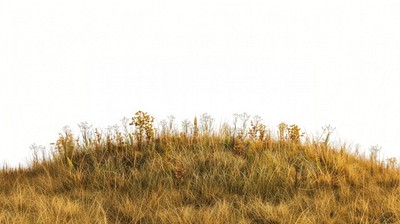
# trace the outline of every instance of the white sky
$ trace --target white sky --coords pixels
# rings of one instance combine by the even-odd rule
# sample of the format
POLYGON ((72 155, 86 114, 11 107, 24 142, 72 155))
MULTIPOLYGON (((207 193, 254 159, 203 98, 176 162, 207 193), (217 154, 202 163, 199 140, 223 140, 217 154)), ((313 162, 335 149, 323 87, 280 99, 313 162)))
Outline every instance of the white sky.
POLYGON ((57 138, 57 134, 65 124, 75 128, 79 122, 86 121, 102 128, 118 123, 123 116, 131 116, 139 109, 147 111, 161 119, 172 113, 179 120, 206 112, 214 116, 217 120, 230 119, 232 114, 244 112, 260 115, 268 125, 275 127, 281 121, 298 124, 313 134, 323 125, 330 124, 337 128, 337 136, 351 143, 361 143, 363 151, 376 144, 383 147, 384 156, 400 157, 400 1, 345 0, 327 1, 316 0, 294 1, 241 1, 235 0, 161 1, 48 0, 0 0, 0 77, 1 93, 0 160, 12 165, 23 163, 31 154, 29 147, 33 142, 47 146, 57 138))

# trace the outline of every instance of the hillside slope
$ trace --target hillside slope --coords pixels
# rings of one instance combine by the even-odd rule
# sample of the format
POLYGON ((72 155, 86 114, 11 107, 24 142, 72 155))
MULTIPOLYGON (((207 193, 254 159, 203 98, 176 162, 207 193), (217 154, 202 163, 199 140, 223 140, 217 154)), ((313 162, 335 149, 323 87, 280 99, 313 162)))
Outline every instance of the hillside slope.
POLYGON ((309 139, 302 136, 299 128, 295 125, 289 126, 282 124, 278 136, 274 136, 260 122, 252 121, 248 128, 239 128, 223 125, 216 133, 208 126, 204 116, 198 121, 186 122, 181 131, 165 126, 161 129, 153 129, 153 117, 139 111, 132 119, 131 128, 127 124, 121 129, 112 129, 102 132, 85 124, 81 125, 81 136, 75 136, 68 129, 61 133, 49 156, 41 156, 40 152, 35 152, 30 167, 17 169, 5 168, 0 172, 0 223, 400 223, 400 171, 394 161, 390 164, 379 161, 373 153, 369 158, 350 152, 345 146, 333 147, 329 144, 329 133, 322 139, 309 139))

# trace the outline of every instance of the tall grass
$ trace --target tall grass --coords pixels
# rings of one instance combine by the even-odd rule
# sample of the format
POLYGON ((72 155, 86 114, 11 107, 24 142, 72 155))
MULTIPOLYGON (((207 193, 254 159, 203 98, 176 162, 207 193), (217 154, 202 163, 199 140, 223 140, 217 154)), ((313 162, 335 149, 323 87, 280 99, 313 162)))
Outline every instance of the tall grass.
POLYGON ((329 144, 329 130, 323 138, 311 139, 305 138, 299 127, 282 123, 276 136, 264 125, 259 117, 252 119, 246 114, 236 115, 232 125, 224 124, 217 131, 210 116, 206 113, 192 121, 184 120, 181 131, 166 123, 159 128, 153 128, 153 117, 143 112, 137 112, 130 122, 126 119, 120 128, 114 127, 102 132, 85 123, 80 124, 81 134, 77 136, 67 129, 62 132, 51 150, 41 156, 40 151, 34 154, 31 165, 26 168, 4 168, 0 173, 0 223, 400 223, 400 174, 396 160, 385 163, 375 156, 367 157, 351 152, 345 145, 334 147, 329 144))

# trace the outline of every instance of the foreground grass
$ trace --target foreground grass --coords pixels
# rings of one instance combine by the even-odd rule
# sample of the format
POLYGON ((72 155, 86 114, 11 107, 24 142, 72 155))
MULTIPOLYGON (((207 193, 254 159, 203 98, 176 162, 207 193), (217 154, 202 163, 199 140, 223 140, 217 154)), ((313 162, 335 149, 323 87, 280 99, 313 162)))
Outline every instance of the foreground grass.
POLYGON ((317 141, 306 140, 301 143, 290 138, 277 139, 271 138, 250 139, 235 136, 232 132, 206 133, 181 133, 161 132, 144 141, 145 133, 115 132, 100 135, 98 131, 89 132, 87 128, 79 140, 68 131, 61 135, 50 157, 39 159, 35 154, 31 167, 15 169, 3 169, 0 173, 0 223, 400 223, 400 171, 372 158, 368 159, 355 153, 350 153, 345 147, 335 148, 317 141), (138 134, 143 134, 143 140, 137 142, 138 134))

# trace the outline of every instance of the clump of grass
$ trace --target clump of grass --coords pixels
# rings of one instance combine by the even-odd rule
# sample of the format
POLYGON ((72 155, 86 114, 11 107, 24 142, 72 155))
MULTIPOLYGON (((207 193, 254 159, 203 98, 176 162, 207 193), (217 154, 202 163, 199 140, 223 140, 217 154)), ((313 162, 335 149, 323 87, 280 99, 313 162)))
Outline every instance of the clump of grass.
POLYGON ((181 131, 176 129, 172 118, 159 129, 154 127, 154 118, 146 112, 138 111, 130 122, 125 119, 121 127, 113 127, 104 132, 85 123, 80 124, 81 136, 76 136, 68 129, 64 130, 51 150, 40 157, 39 147, 35 147, 32 165, 26 168, 4 168, 0 173, 0 223, 395 223, 400 222, 400 173, 396 159, 389 159, 386 164, 377 157, 378 147, 371 148, 374 152, 369 158, 353 152, 345 145, 334 147, 329 142, 330 128, 326 138, 305 139, 299 126, 280 123, 277 137, 263 124, 260 117, 243 114, 236 114, 232 125, 224 124, 219 131, 214 130, 213 119, 208 113, 201 115, 199 124, 195 116, 192 124, 187 119, 183 122, 181 131))

